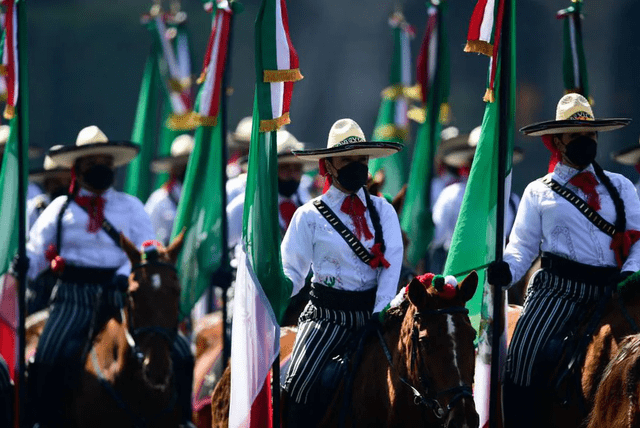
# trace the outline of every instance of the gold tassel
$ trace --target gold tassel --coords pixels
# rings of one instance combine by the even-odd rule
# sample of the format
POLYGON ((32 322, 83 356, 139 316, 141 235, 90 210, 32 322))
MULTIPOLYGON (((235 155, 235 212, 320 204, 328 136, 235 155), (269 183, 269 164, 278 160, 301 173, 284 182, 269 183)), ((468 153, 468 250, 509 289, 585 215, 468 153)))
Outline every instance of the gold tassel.
POLYGON ((177 131, 185 131, 192 130, 196 128, 200 125, 200 116, 196 112, 192 111, 187 111, 189 112, 179 115, 173 114, 166 120, 166 125, 169 129, 177 131))
POLYGON ((7 69, 5 65, 0 64, 0 75, 3 76, 7 76, 7 69))
POLYGON ((408 134, 408 130, 399 128, 395 125, 389 124, 378 127, 374 131, 374 138, 377 140, 398 139, 404 141, 408 134))
POLYGON ((15 107, 8 104, 5 107, 4 114, 4 118, 8 120, 13 119, 15 115, 15 107))
POLYGON ((284 82, 291 82, 301 80, 303 77, 300 72, 298 68, 294 69, 286 70, 264 70, 263 78, 263 82, 267 83, 284 82))
POLYGON ((278 118, 273 119, 269 120, 261 120, 259 127, 259 132, 270 132, 279 130, 281 126, 285 125, 290 123, 290 119, 289 112, 287 112, 278 118))
POLYGON ((403 94, 405 97, 415 101, 422 101, 422 90, 421 86, 418 82, 416 85, 404 87, 403 94))
POLYGON ((196 83, 200 85, 200 84, 204 83, 204 82, 206 78, 206 74, 208 69, 208 65, 202 72, 198 78, 197 77, 196 83))
POLYGON ((449 104, 445 102, 446 103, 442 103, 440 107, 440 111, 439 120, 441 124, 448 124, 450 121, 450 108, 449 104))
POLYGON ((401 85, 394 85, 384 89, 381 93, 381 97, 386 100, 396 100, 402 92, 402 88, 401 85))
POLYGON ((493 45, 487 42, 479 40, 468 40, 463 51, 468 52, 472 52, 486 55, 487 56, 492 57, 493 53, 493 45))
POLYGON ((421 124, 425 122, 426 118, 426 111, 425 109, 421 107, 414 106, 408 110, 407 115, 409 119, 421 124))
POLYGON ((381 97, 386 100, 396 101, 400 96, 416 101, 421 101, 421 88, 419 84, 412 86, 404 86, 400 84, 395 84, 384 89, 381 93, 381 97))
POLYGON ((494 90, 487 88, 487 89, 482 100, 486 102, 493 103, 495 100, 495 95, 494 90))
POLYGON ((218 116, 212 116, 214 117, 208 116, 200 116, 199 114, 198 118, 200 127, 201 126, 208 126, 213 127, 211 126, 216 126, 218 122, 218 116))
POLYGON ((172 78, 168 80, 168 84, 169 88, 172 92, 176 92, 180 93, 187 89, 191 88, 191 78, 188 77, 180 80, 177 80, 172 78))

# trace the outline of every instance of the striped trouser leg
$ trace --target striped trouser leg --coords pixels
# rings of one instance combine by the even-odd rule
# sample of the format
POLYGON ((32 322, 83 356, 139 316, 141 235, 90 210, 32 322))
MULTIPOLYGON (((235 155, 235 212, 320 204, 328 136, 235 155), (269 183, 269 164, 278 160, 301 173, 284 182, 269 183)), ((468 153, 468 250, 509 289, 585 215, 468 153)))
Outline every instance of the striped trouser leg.
POLYGON ((536 375, 536 370, 545 369, 540 365, 549 361, 548 348, 549 340, 559 335, 565 335, 572 325, 578 325, 582 318, 597 301, 604 296, 605 289, 557 276, 545 270, 541 270, 536 274, 531 282, 524 308, 515 330, 508 352, 505 369, 506 374, 515 385, 528 386, 549 379, 542 379, 536 375))
POLYGON ((300 317, 299 327, 291 357, 291 361, 285 382, 284 388, 296 403, 307 403, 312 389, 318 379, 322 369, 327 361, 339 352, 352 337, 357 329, 363 326, 369 317, 368 313, 359 311, 340 311, 317 307, 309 303, 300 317))

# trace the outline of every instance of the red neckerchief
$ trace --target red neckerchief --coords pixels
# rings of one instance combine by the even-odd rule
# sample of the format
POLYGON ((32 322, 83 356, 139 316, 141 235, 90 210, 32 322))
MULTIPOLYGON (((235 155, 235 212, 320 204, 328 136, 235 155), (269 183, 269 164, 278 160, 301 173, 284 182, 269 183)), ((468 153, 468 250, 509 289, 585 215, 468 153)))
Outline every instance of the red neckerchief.
POLYGON ((587 202, 590 207, 597 211, 601 208, 599 196, 595 189, 598 183, 598 181, 593 173, 588 171, 584 171, 576 175, 569 180, 570 183, 579 188, 587 195, 587 202))
POLYGON ((285 230, 288 229, 289 225, 294 214, 297 208, 296 204, 290 200, 283 200, 279 205, 279 211, 285 223, 285 230))
POLYGON ((98 195, 94 195, 90 196, 76 196, 75 200, 77 204, 86 209, 89 215, 89 223, 86 230, 91 233, 97 233, 101 228, 104 221, 104 211, 105 199, 98 195))
POLYGON ((365 239, 373 239, 374 237, 368 227, 365 216, 366 208, 358 196, 354 194, 347 196, 344 200, 341 207, 341 211, 349 215, 353 222, 355 227, 355 234, 360 240, 364 236, 365 239))

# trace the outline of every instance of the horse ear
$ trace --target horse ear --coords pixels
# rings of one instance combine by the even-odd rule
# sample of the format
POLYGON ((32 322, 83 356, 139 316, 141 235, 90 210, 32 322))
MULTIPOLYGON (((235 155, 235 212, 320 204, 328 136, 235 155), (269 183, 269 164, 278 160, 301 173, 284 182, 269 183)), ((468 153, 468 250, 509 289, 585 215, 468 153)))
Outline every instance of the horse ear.
POLYGON ((416 278, 413 278, 408 287, 407 294, 410 301, 415 307, 421 308, 425 306, 427 302, 427 291, 425 285, 416 278))
POLYGON ((461 282, 458 286, 458 290, 457 294, 460 299, 464 302, 469 301, 474 295, 476 291, 478 283, 478 275, 475 270, 467 275, 461 282))
POLYGON ((120 243, 121 247, 127 255, 132 265, 136 265, 140 263, 141 259, 140 253, 136 246, 122 233, 120 233, 120 243))
POLYGON ((179 235, 176 236, 167 248, 166 252, 172 264, 175 264, 179 253, 182 247, 185 233, 186 231, 186 227, 183 228, 179 235))

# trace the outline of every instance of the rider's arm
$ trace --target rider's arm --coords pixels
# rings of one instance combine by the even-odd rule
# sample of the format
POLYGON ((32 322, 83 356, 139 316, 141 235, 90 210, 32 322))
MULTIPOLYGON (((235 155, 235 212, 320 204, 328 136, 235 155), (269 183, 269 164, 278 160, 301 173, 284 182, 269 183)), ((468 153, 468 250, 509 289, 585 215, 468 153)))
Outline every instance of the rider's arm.
MULTIPOLYGON (((143 206, 142 202, 133 196, 125 195, 127 197, 129 210, 128 221, 126 230, 122 230, 126 237, 140 249, 143 242, 149 240, 155 239, 155 234, 149 217, 143 206)), ((116 275, 122 275, 129 276, 131 269, 131 265, 126 255, 123 259, 123 263, 116 273, 116 275)))
POLYGON ((58 214, 64 203, 67 198, 61 197, 55 199, 42 213, 37 219, 30 230, 26 248, 28 258, 30 263, 27 275, 30 280, 34 280, 39 274, 50 266, 50 261, 46 258, 45 254, 50 245, 55 245, 56 241, 57 224, 58 214))
POLYGON ((392 205, 380 199, 376 207, 379 212, 383 235, 384 242, 386 247, 384 256, 390 265, 388 268, 378 267, 378 284, 374 308, 374 312, 380 312, 393 298, 397 293, 398 284, 403 260, 403 244, 401 230, 397 214, 392 205))
POLYGON ((303 287, 312 262, 313 252, 313 234, 311 229, 304 214, 306 206, 303 206, 295 212, 281 244, 281 252, 284 274, 292 281, 293 287, 292 296, 298 293, 303 287))

